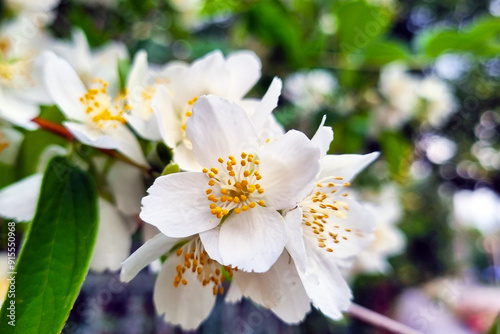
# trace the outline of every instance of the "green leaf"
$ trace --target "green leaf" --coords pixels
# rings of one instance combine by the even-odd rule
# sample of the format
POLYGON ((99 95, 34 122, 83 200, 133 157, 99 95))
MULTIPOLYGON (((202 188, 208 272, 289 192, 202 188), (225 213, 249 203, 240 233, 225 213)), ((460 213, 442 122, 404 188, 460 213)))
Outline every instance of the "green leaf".
POLYGON ((364 58, 364 64, 374 66, 382 66, 393 61, 398 60, 404 60, 410 58, 410 52, 408 48, 403 44, 398 42, 392 41, 374 41, 365 48, 362 51, 364 58))
POLYGON ((416 41, 417 50, 425 56, 433 58, 447 52, 467 52, 480 57, 490 57, 497 56, 500 52, 500 41, 497 36, 500 34, 500 18, 494 17, 484 17, 477 20, 461 30, 457 30, 449 28, 433 28, 424 31, 417 36, 416 41))
POLYGON ((170 162, 164 169, 161 175, 167 175, 169 174, 181 172, 180 171, 179 165, 173 162, 170 162))
POLYGON ((96 236, 98 225, 97 198, 95 187, 89 175, 76 167, 65 158, 57 157, 52 160, 45 172, 36 214, 28 232, 26 240, 20 253, 16 267, 8 269, 15 272, 15 296, 8 294, 0 313, 0 333, 41 334, 60 333, 79 292, 82 283, 86 275, 96 236), (6 308, 12 304, 15 305, 15 327, 10 325, 8 316, 11 311, 6 308))
POLYGON ((361 0, 355 0, 353 1, 337 1, 334 10, 338 20, 338 49, 346 56, 353 53, 358 52, 368 46, 373 41, 377 39, 385 33, 392 23, 392 11, 386 7, 381 7, 369 4, 365 1, 361 0))
POLYGON ((488 332, 488 334, 500 334, 500 315, 498 315, 494 323, 488 332))
POLYGON ((119 59, 118 62, 118 70, 120 85, 120 90, 123 91, 126 89, 128 75, 131 67, 130 62, 128 59, 119 59))
POLYGON ((380 137, 380 142, 384 156, 389 166, 389 170, 392 178, 397 182, 402 183, 406 181, 411 162, 411 153, 412 151, 411 146, 406 137, 400 133, 392 132, 383 132, 380 137))

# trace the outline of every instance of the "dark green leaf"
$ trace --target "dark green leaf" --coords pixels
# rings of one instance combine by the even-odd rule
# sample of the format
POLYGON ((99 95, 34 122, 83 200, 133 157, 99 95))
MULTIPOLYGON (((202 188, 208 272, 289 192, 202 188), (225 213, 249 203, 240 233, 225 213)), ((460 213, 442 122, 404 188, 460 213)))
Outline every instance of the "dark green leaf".
POLYGON ((52 160, 45 172, 36 214, 30 228, 15 269, 9 267, 9 271, 15 271, 15 296, 8 295, 1 310, 0 333, 14 333, 25 334, 38 333, 43 334, 60 333, 77 296, 88 269, 97 230, 97 206, 95 186, 89 176, 62 157, 57 157, 52 160), (7 316, 11 312, 6 308, 14 302, 15 308, 15 327, 8 324, 10 320, 7 316))
POLYGON ((416 43, 419 53, 423 54, 429 57, 436 57, 447 52, 468 52, 475 55, 484 57, 497 56, 500 52, 500 40, 497 38, 500 33, 500 18, 494 17, 484 17, 479 19, 463 29, 459 30, 448 28, 434 28, 424 31, 417 36, 416 43))

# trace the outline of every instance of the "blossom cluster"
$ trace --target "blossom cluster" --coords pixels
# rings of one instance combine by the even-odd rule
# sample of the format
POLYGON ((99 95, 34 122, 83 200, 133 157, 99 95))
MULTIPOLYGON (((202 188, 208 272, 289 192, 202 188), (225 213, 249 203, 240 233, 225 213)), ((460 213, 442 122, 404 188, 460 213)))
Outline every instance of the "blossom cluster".
MULTIPOLYGON (((68 135, 81 144, 106 152, 115 151, 121 157, 110 165, 100 156, 80 157, 82 166, 97 172, 105 186, 99 193, 99 229, 90 268, 97 271, 121 270, 121 280, 128 282, 141 270, 160 258, 162 263, 155 284, 154 300, 157 312, 167 321, 187 329, 197 328, 209 315, 219 294, 230 303, 245 297, 270 310, 288 324, 302 321, 312 305, 332 319, 339 319, 349 307, 352 296, 346 278, 360 253, 372 244, 377 214, 351 197, 350 185, 355 176, 378 157, 378 152, 362 155, 328 155, 334 132, 323 120, 312 138, 297 130, 285 131, 272 115, 281 95, 282 81, 275 77, 262 99, 245 97, 261 77, 261 61, 253 52, 244 50, 225 55, 216 50, 189 64, 176 61, 158 67, 148 64, 146 51, 136 52, 124 82, 120 82, 118 62, 129 59, 126 48, 114 41, 98 50, 91 50, 83 33, 76 29, 70 42, 53 39, 40 27, 29 26, 34 31, 29 36, 23 32, 30 23, 19 18, 0 27, 0 118, 2 122, 0 158, 13 164, 23 132, 45 127, 40 122, 40 106, 56 105, 65 118, 61 123, 68 135), (172 164, 179 166, 180 173, 154 173, 159 164, 151 149, 162 142, 172 153, 172 164), (143 222, 147 223, 143 228, 144 244, 130 256, 131 236, 143 222), (144 178, 155 179, 145 195, 144 178)), ((40 156, 36 173, 0 191, 0 215, 20 221, 30 221, 35 213, 44 167, 51 156, 70 154, 71 147, 50 147, 40 156)))

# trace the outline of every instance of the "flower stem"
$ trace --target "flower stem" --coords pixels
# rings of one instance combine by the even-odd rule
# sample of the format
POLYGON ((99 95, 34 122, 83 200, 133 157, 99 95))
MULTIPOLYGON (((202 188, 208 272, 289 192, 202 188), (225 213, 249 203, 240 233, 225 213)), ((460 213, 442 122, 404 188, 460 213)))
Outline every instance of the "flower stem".
POLYGON ((351 316, 365 322, 377 327, 382 328, 394 333, 407 334, 422 334, 422 332, 411 328, 405 325, 383 315, 363 307, 354 303, 352 303, 348 311, 351 316))
MULTIPOLYGON (((75 141, 75 137, 65 127, 61 125, 45 119, 37 117, 31 121, 39 125, 39 127, 62 137, 71 142, 75 141)), ((119 153, 113 150, 96 148, 101 152, 115 159, 120 160, 136 167, 140 169, 146 173, 150 175, 154 171, 146 167, 138 164, 119 153)))

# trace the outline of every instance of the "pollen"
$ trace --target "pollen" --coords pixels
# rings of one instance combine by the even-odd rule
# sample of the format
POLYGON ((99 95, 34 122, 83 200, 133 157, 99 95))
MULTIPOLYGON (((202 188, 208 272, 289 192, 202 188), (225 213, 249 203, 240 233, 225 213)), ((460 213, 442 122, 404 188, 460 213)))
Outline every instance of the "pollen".
POLYGON ((100 78, 94 81, 95 88, 90 89, 78 99, 83 106, 88 118, 88 124, 95 128, 103 130, 113 129, 126 124, 126 120, 124 117, 126 110, 130 109, 126 102, 126 95, 123 93, 114 98, 110 97, 107 91, 108 83, 100 78))
POLYGON ((169 256, 176 256, 178 263, 175 268, 176 274, 172 282, 175 288, 183 288, 183 286, 188 286, 192 284, 199 284, 205 288, 211 289, 214 295, 223 294, 225 289, 221 286, 225 279, 223 269, 230 278, 238 268, 232 268, 228 266, 222 266, 216 261, 210 258, 204 248, 199 238, 190 241, 180 248, 176 250, 175 254, 169 256))
POLYGON ((353 228, 342 222, 346 217, 349 209, 348 205, 344 198, 349 194, 345 193, 338 193, 331 189, 337 187, 349 187, 351 183, 347 182, 338 183, 338 181, 343 181, 343 177, 330 177, 323 179, 328 182, 319 181, 311 194, 303 201, 300 204, 303 214, 302 218, 304 233, 310 233, 317 241, 317 246, 329 253, 333 253, 336 247, 340 247, 343 243, 352 241, 348 236, 357 237, 363 237, 362 232, 353 228))

